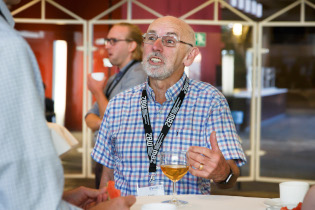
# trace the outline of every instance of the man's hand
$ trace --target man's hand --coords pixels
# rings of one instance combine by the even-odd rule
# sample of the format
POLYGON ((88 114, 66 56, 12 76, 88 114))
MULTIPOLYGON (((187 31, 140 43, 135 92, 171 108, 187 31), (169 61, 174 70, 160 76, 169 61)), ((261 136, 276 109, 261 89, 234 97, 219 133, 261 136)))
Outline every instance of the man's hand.
POLYGON ((106 188, 103 188, 98 190, 85 187, 81 186, 81 187, 68 191, 63 193, 63 199, 68 202, 76 206, 86 209, 86 208, 94 206, 99 203, 108 200, 108 197, 106 188))
POLYGON ((229 173, 231 168, 233 172, 237 177, 239 172, 237 167, 233 160, 225 160, 224 156, 219 148, 216 137, 216 131, 212 131, 210 138, 210 142, 212 149, 204 148, 206 147, 191 146, 188 150, 188 161, 190 166, 189 170, 192 175, 208 179, 212 179, 215 182, 219 182, 224 181, 227 177, 229 173))
POLYGON ((132 195, 124 197, 120 197, 104 202, 98 204, 89 210, 129 210, 132 205, 136 202, 136 197, 132 195))
POLYGON ((97 97, 97 95, 102 94, 103 94, 103 91, 107 82, 105 77, 100 81, 94 80, 91 75, 92 74, 88 74, 87 79, 87 84, 88 88, 95 97, 97 97))

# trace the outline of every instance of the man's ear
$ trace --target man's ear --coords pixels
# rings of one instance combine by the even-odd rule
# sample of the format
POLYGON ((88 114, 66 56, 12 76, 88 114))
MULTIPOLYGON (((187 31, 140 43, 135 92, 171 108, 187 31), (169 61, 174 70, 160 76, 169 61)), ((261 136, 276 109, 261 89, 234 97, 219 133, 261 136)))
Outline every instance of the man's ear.
POLYGON ((190 50, 184 59, 184 65, 186 66, 190 66, 193 62, 195 58, 199 53, 199 49, 196 47, 194 47, 191 49, 190 50))
POLYGON ((129 51, 132 52, 136 49, 137 45, 138 44, 134 41, 130 41, 132 42, 129 42, 129 51))

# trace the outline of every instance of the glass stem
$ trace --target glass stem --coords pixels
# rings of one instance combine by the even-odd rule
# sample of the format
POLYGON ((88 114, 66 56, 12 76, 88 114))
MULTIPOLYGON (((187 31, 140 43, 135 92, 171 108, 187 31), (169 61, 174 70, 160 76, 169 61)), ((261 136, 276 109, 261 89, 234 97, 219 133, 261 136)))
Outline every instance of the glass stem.
POLYGON ((177 193, 176 188, 176 183, 177 182, 173 181, 173 198, 172 199, 174 203, 175 203, 177 199, 176 198, 177 193))

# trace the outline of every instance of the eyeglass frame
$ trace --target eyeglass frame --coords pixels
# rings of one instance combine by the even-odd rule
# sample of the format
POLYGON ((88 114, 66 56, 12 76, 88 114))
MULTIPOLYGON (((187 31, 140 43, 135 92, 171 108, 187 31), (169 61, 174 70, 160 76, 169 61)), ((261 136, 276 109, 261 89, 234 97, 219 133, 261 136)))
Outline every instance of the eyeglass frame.
POLYGON ((176 36, 178 35, 172 34, 166 34, 162 36, 158 36, 157 34, 153 33, 145 33, 142 35, 143 39, 143 43, 147 44, 151 44, 147 42, 145 42, 146 36, 147 34, 151 34, 156 36, 157 38, 153 41, 155 42, 159 37, 160 39, 161 37, 162 41, 163 46, 170 47, 175 47, 177 43, 180 43, 188 45, 192 47, 193 47, 193 45, 189 43, 182 41, 176 36), (163 38, 163 37, 167 37, 165 36, 170 36, 174 38, 176 41, 176 42, 175 46, 166 46, 163 41, 163 38))
POLYGON ((112 46, 115 46, 117 42, 122 41, 131 42, 134 40, 128 39, 123 39, 109 38, 104 38, 104 44, 105 46, 109 44, 108 43, 112 46))

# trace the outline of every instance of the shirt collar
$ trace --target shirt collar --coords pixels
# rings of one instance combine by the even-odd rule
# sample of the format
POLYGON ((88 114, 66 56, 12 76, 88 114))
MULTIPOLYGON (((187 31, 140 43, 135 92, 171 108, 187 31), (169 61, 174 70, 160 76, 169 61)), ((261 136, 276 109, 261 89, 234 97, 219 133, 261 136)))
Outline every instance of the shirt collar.
POLYGON ((13 29, 15 24, 15 23, 13 18, 10 12, 5 3, 1 0, 0 1, 0 16, 3 16, 4 18, 13 29))
POLYGON ((119 70, 119 72, 123 73, 126 69, 134 60, 131 60, 129 63, 119 70))
MULTIPOLYGON (((184 71, 182 78, 178 81, 166 91, 165 95, 166 99, 166 101, 175 101, 181 90, 183 86, 185 80, 187 76, 184 71)), ((151 100, 155 100, 155 95, 153 90, 149 85, 149 78, 147 78, 147 82, 145 84, 148 97, 148 101, 151 100)))

